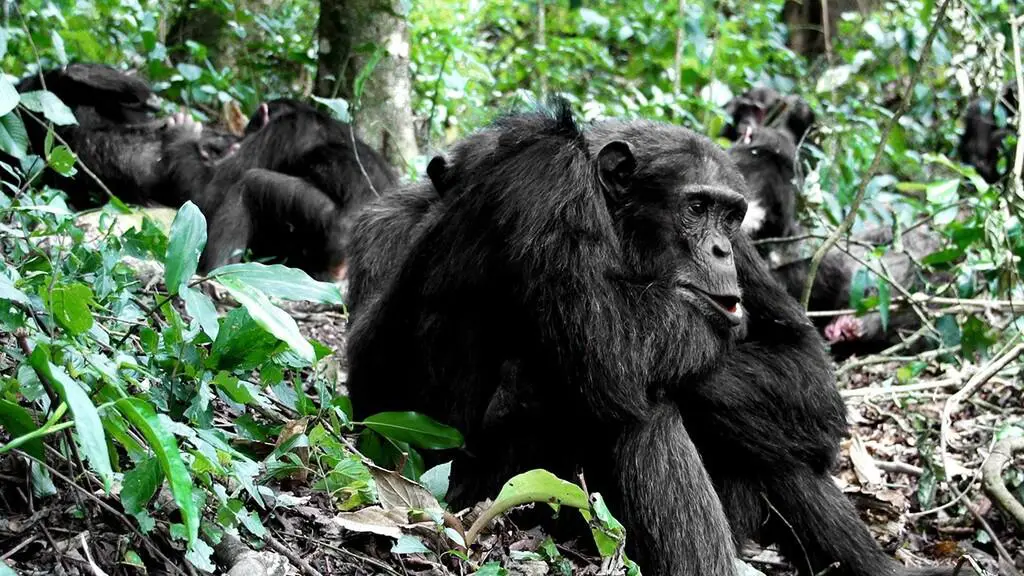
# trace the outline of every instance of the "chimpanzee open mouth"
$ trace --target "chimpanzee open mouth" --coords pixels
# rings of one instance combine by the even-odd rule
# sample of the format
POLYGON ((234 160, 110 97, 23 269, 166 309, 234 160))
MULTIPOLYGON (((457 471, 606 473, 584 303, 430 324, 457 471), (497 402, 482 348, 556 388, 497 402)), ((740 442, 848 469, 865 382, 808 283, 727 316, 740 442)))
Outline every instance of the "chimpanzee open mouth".
POLYGON ((713 308, 725 316, 728 321, 734 325, 738 325, 741 321, 743 315, 740 298, 735 295, 722 295, 712 294, 699 289, 694 289, 694 292, 698 294, 711 304, 713 308))

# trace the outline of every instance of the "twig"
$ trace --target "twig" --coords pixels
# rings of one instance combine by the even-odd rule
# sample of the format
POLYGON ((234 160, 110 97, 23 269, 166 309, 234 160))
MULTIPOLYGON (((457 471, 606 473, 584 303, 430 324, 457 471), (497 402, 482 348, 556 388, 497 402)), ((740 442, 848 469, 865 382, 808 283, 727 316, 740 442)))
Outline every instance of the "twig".
MULTIPOLYGON (((46 130, 50 131, 58 142, 74 152, 74 148, 62 137, 45 122, 23 106, 19 106, 19 111, 27 115, 42 126, 46 130)), ((79 167, 91 178, 96 182, 103 192, 107 195, 108 199, 116 196, 103 182, 81 159, 76 153, 75 156, 76 159, 75 164, 79 167)))
POLYGON ((958 383, 957 379, 941 379, 927 382, 900 386, 876 387, 870 387, 848 390, 841 390, 840 395, 844 398, 865 398, 886 395, 897 395, 936 389, 949 387, 958 383))
POLYGON ((918 61, 905 91, 895 112, 886 125, 881 136, 879 146, 867 172, 863 177, 847 214, 840 225, 818 249, 811 259, 808 275, 801 299, 802 306, 806 309, 808 305, 814 280, 821 262, 825 255, 838 241, 842 237, 848 234, 856 218, 867 191, 868 185, 877 173, 883 159, 890 134, 906 111, 913 94, 913 90, 926 64, 933 43, 951 0, 943 0, 923 46, 918 61))
POLYGON ((176 572, 180 574, 187 574, 176 563, 171 561, 148 537, 138 530, 126 516, 89 491, 82 487, 50 465, 39 459, 20 450, 16 450, 15 452, 43 466, 52 474, 73 488, 78 492, 97 503, 103 509, 120 519, 130 531, 134 534, 159 558, 176 572))
POLYGON ((924 472, 922 468, 906 463, 896 461, 890 462, 876 461, 876 466, 881 470, 887 472, 900 474, 900 473, 918 477, 923 475, 924 472))
POLYGON ((1011 462, 1014 453, 1024 451, 1024 437, 1011 437, 1003 439, 996 443, 983 465, 983 484, 987 493, 998 504, 1015 520, 1020 527, 1024 527, 1024 506, 1008 490, 1002 478, 1002 469, 1011 462))
POLYGON ((267 544, 277 552, 286 557, 295 566, 303 571, 303 573, 309 576, 322 576, 322 574, 314 568, 305 560, 284 545, 268 533, 265 537, 267 544))
POLYGON ((973 375, 964 386, 947 400, 943 409, 941 420, 940 449, 943 460, 943 466, 948 470, 952 468, 952 463, 949 459, 948 446, 953 443, 952 422, 952 417, 962 403, 972 396, 976 391, 1021 354, 1024 350, 1024 343, 1016 343, 1009 350, 998 356, 981 370, 973 375))

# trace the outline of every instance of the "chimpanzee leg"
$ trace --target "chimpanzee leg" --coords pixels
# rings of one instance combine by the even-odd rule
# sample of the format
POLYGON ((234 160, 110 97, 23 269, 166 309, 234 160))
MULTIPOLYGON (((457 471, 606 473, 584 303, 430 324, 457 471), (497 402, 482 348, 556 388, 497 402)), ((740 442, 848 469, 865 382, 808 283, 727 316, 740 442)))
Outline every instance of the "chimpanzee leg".
POLYGON ((202 264, 204 271, 239 259, 241 251, 255 243, 271 253, 261 255, 289 258, 291 263, 312 273, 318 274, 343 266, 342 239, 344 224, 338 213, 338 206, 322 191, 302 179, 263 169, 251 169, 244 174, 240 181, 231 187, 209 224, 209 240, 202 264))
POLYGON ((628 553, 653 576, 678 575, 697 575, 714 576, 735 574, 735 553, 729 527, 720 502, 695 446, 684 427, 682 418, 675 404, 666 403, 654 407, 648 419, 627 429, 617 442, 615 459, 618 488, 616 511, 623 517, 627 532, 628 553))
POLYGON ((925 575, 952 574, 951 566, 918 569, 903 567, 880 548, 848 499, 827 474, 817 474, 807 467, 796 464, 788 471, 777 470, 757 480, 747 472, 733 475, 712 473, 725 511, 737 539, 744 540, 759 530, 765 540, 776 542, 784 555, 798 570, 800 574, 810 576, 824 572, 836 576, 893 576, 906 574, 925 575))

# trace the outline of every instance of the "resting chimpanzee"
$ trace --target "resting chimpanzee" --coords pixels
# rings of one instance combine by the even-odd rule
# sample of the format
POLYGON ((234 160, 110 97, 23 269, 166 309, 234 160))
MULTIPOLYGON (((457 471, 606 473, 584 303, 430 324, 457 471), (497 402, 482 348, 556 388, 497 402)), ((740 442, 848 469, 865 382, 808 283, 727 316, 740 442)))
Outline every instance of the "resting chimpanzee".
POLYGON ((256 257, 272 257, 322 277, 335 278, 344 275, 345 256, 354 211, 364 203, 397 183, 397 176, 383 157, 351 134, 351 126, 336 121, 314 107, 292 100, 277 100, 261 107, 252 119, 236 152, 216 164, 203 162, 194 143, 184 141, 170 148, 164 156, 161 169, 175 189, 191 191, 189 196, 205 214, 208 224, 208 242, 199 266, 203 272, 240 259, 247 248, 256 257))
POLYGON ((569 478, 583 466, 589 483, 616 501, 631 532, 631 552, 648 574, 733 574, 733 552, 725 517, 674 404, 665 398, 668 383, 690 374, 704 374, 727 347, 731 328, 741 315, 729 237, 737 232, 743 209, 740 178, 717 148, 687 131, 660 129, 664 151, 634 151, 628 142, 615 140, 592 152, 563 102, 553 115, 531 114, 504 118, 476 138, 486 142, 473 158, 453 158, 445 176, 451 187, 445 208, 417 240, 384 293, 355 319, 349 346, 349 385, 357 411, 364 415, 387 409, 417 409, 459 427, 466 436, 468 454, 455 460, 451 497, 461 505, 492 494, 514 473, 541 466, 569 478), (510 391, 516 402, 497 411, 506 416, 485 419, 491 401, 500 400, 499 390, 510 391), (662 168, 671 158, 695 166, 688 172, 662 168), (708 154, 713 158, 705 167, 694 162, 708 154), (402 362, 393 361, 396 348, 405 351, 402 362))
MULTIPOLYGON (((903 335, 920 327, 919 319, 913 310, 907 309, 891 313, 887 327, 883 328, 880 315, 876 312, 862 316, 844 315, 829 319, 820 319, 818 323, 831 347, 834 356, 841 359, 854 354, 863 355, 880 351, 899 342, 903 335)), ((812 311, 842 310, 848 308, 855 275, 862 266, 859 262, 835 247, 826 254, 821 263, 813 284, 808 309, 812 311)), ((902 234, 903 251, 891 250, 882 256, 880 268, 902 286, 912 291, 924 286, 926 279, 917 262, 940 248, 940 240, 935 233, 922 226, 902 234)), ((877 228, 856 235, 846 249, 860 261, 867 261, 872 246, 891 244, 893 240, 891 229, 877 228)), ((802 293, 807 277, 809 258, 804 258, 776 267, 773 272, 795 298, 802 293)), ((875 289, 866 290, 865 297, 875 294, 875 289)))
MULTIPOLYGON (((65 67, 28 77, 18 84, 18 91, 24 93, 45 88, 59 97, 75 114, 78 125, 55 127, 56 132, 65 139, 81 161, 116 195, 124 202, 143 204, 151 200, 161 175, 156 167, 165 145, 180 139, 197 139, 207 158, 226 153, 235 137, 210 131, 203 133, 197 124, 171 120, 155 120, 153 116, 155 96, 143 80, 105 65, 93 64, 71 64, 65 67)), ((80 170, 69 179, 50 171, 44 172, 43 182, 66 192, 73 208, 85 208, 106 202, 105 193, 91 176, 80 170)), ((40 123, 26 116, 23 120, 33 151, 42 156, 47 130, 40 123)))
POLYGON ((355 319, 349 343, 350 387, 358 413, 414 409, 455 425, 465 432, 467 450, 456 457, 449 500, 460 506, 492 495, 510 475, 539 466, 569 478, 582 466, 590 485, 605 493, 628 525, 631 553, 648 574, 730 574, 728 535, 689 436, 697 440, 724 502, 737 540, 745 539, 768 517, 763 493, 797 531, 794 537, 775 516, 764 528, 796 562, 809 557, 815 572, 838 560, 847 574, 895 573, 895 563, 882 552, 827 474, 845 430, 844 409, 833 382, 821 341, 796 304, 771 277, 742 235, 737 235, 742 181, 720 150, 686 130, 649 123, 605 123, 580 134, 562 108, 553 119, 542 115, 514 116, 467 140, 476 156, 446 169, 446 205, 431 217, 381 296, 355 319), (730 335, 743 331, 731 325, 746 315, 748 338, 732 348, 730 335), (741 309, 733 275, 737 273, 744 300, 741 309), (393 362, 395 349, 408 351, 403 362, 393 362))
POLYGON ((752 130, 761 127, 772 127, 787 132, 795 144, 800 144, 816 118, 809 105, 797 95, 788 95, 784 97, 772 88, 764 87, 757 87, 731 99, 724 108, 730 114, 731 120, 720 131, 719 136, 734 142, 739 141, 752 130))
POLYGON ((364 308, 369 300, 379 295, 402 262, 409 248, 424 230, 438 218, 444 206, 442 200, 448 188, 444 180, 447 170, 446 159, 442 156, 436 156, 427 166, 428 180, 412 183, 368 203, 355 217, 348 252, 347 276, 348 286, 345 301, 350 318, 354 318, 360 308, 364 308))
POLYGON ((748 209, 742 228, 753 239, 787 237, 797 234, 799 227, 796 220, 796 211, 799 176, 795 145, 788 134, 782 130, 760 127, 748 129, 747 135, 728 150, 730 158, 734 161, 747 182, 748 200, 748 209))
POLYGON ((1007 120, 1014 118, 1018 108, 1015 82, 1010 82, 1004 89, 1001 98, 994 102, 984 98, 977 98, 970 103, 964 117, 964 132, 961 137, 958 152, 960 160, 974 167, 982 178, 989 183, 995 183, 1004 176, 1012 162, 1013 154, 1005 142, 1007 137, 1016 133, 1015 127, 1007 124, 1007 120), (1000 166, 1005 162, 1007 166, 1000 166))

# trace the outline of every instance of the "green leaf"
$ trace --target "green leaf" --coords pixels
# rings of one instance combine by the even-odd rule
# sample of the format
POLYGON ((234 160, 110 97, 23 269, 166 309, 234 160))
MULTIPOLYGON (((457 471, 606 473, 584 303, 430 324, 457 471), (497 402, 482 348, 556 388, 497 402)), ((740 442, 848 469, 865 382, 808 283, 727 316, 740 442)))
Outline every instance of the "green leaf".
POLYGON ((29 358, 32 366, 41 377, 47 379, 55 388, 58 394, 67 404, 74 418, 76 434, 81 452, 103 482, 105 490, 109 492, 113 475, 103 427, 95 406, 86 392, 76 381, 71 379, 63 369, 51 363, 47 349, 38 345, 29 358))
POLYGON ((70 149, 63 145, 60 145, 52 150, 47 158, 47 163, 49 167, 63 176, 68 177, 73 176, 76 172, 75 168, 76 156, 70 149))
POLYGON ((180 509, 187 533, 188 542, 191 547, 198 539, 199 521, 199 513, 192 496, 192 481, 187 468, 181 458, 181 453, 173 435, 164 428, 151 405, 140 398, 123 398, 115 403, 116 409, 134 426, 140 431, 152 449, 168 481, 173 496, 180 509))
POLYGON ((6 74, 0 73, 0 116, 6 115, 16 108, 19 103, 20 99, 19 93, 11 81, 7 78, 6 74))
POLYGON ((851 280, 849 300, 849 306, 856 310, 860 310, 861 303, 864 299, 871 284, 872 276, 871 272, 865 267, 859 267, 851 280))
POLYGON ((51 43, 55 54, 56 54, 58 62, 62 65, 68 65, 68 55, 67 57, 64 41, 56 29, 50 31, 50 35, 51 43))
POLYGON ((430 468, 420 476, 420 482, 439 502, 443 502, 449 489, 449 482, 452 462, 447 462, 430 468))
MULTIPOLYGON (((253 320, 245 308, 236 308, 228 313, 221 324, 218 336, 211 348, 209 364, 213 369, 238 370, 247 370, 263 365, 270 356, 281 346, 279 340, 269 333, 253 320)), ((264 382, 273 374, 273 365, 269 365, 261 374, 264 382)))
POLYGON ((256 398, 250 389, 236 377, 225 371, 220 371, 213 380, 213 384, 222 391, 233 401, 242 404, 248 404, 254 402, 256 398))
POLYGON ((21 119, 17 114, 8 114, 0 118, 0 151, 4 152, 14 157, 23 162, 26 159, 29 142, 27 132, 21 119))
POLYGON ((930 184, 926 187, 926 198, 930 205, 945 206, 949 204, 955 203, 958 199, 957 193, 961 180, 957 178, 930 184))
POLYGON ((561 479, 545 470, 537 469, 515 476, 503 486, 492 507, 505 509, 531 502, 545 502, 573 507, 582 510, 589 510, 590 506, 586 493, 576 484, 561 479))
MULTIPOLYGON (((36 431, 38 427, 27 410, 21 406, 0 398, 0 428, 6 428, 12 441, 29 433, 36 431)), ((45 462, 45 456, 42 438, 36 438, 23 444, 21 448, 30 455, 45 462)))
POLYGON ((45 118, 54 124, 59 126, 74 125, 78 124, 76 117, 70 108, 64 104, 56 94, 48 91, 41 90, 37 91, 27 92, 21 95, 21 104, 30 110, 34 112, 42 114, 45 118))
POLYGON ((349 104, 347 100, 340 98, 322 98, 314 95, 311 99, 325 106, 331 111, 331 115, 337 120, 347 123, 352 122, 349 104))
POLYGON ((889 283, 881 279, 878 283, 878 309, 880 317, 882 329, 884 331, 888 329, 890 315, 891 293, 889 283))
POLYGON ((470 576, 507 576, 508 574, 507 570, 501 567, 500 563, 491 561, 485 564, 477 571, 470 576))
POLYGON ((197 270, 199 258, 207 240, 206 221, 204 216, 196 205, 189 200, 179 210, 172 224, 165 264, 166 268, 165 281, 169 294, 174 295, 179 292, 183 284, 187 283, 197 270))
POLYGON ((959 259, 964 255, 964 251, 958 248, 953 247, 935 252, 928 255, 921 259, 922 266, 932 266, 940 264, 945 264, 959 259))
POLYGON ((89 307, 93 300, 93 292, 88 286, 78 283, 54 287, 49 296, 50 306, 54 319, 73 336, 87 332, 93 325, 93 317, 89 307))
POLYGON ((387 51, 385 46, 377 46, 365 65, 358 73, 353 83, 353 94, 357 105, 361 102, 361 98, 365 83, 373 73, 375 68, 385 55, 387 51))
POLYGON ((202 68, 193 64, 183 63, 179 63, 176 67, 178 71, 187 82, 194 82, 200 79, 203 72, 202 68))
POLYGON ((19 576, 16 572, 8 566, 6 562, 0 560, 0 576, 19 576))
POLYGON ((14 286, 14 282, 4 274, 0 272, 0 299, 3 299, 24 304, 29 304, 29 297, 22 291, 14 286))
POLYGON ((289 345, 293 351, 305 360, 311 363, 315 361, 315 354, 312 346, 301 334, 293 318, 272 303, 263 293, 232 277, 223 277, 219 279, 221 284, 238 302, 242 304, 254 320, 268 332, 289 345))
POLYGON ((305 271, 280 265, 267 265, 252 262, 250 263, 232 264, 221 267, 211 272, 209 276, 221 279, 230 277, 261 291, 269 296, 291 301, 311 301, 329 304, 342 304, 341 292, 335 284, 313 280, 305 271))
POLYGON ((211 298, 204 293, 196 289, 184 286, 179 293, 184 302, 186 310, 192 317, 196 319, 203 330, 212 340, 216 340, 219 330, 218 316, 216 308, 211 298))
POLYGON ((153 456, 138 463, 135 468, 125 473, 122 484, 121 501, 125 511, 132 515, 142 512, 155 494, 162 482, 164 477, 158 459, 153 456))
POLYGON ((402 534, 390 551, 393 554, 409 554, 418 553, 425 554, 431 552, 417 537, 407 534, 402 534))
POLYGON ((420 448, 437 450, 461 447, 464 442, 461 433, 453 428, 439 423, 426 415, 414 412, 383 412, 368 417, 361 423, 369 428, 395 441, 406 442, 420 448))

